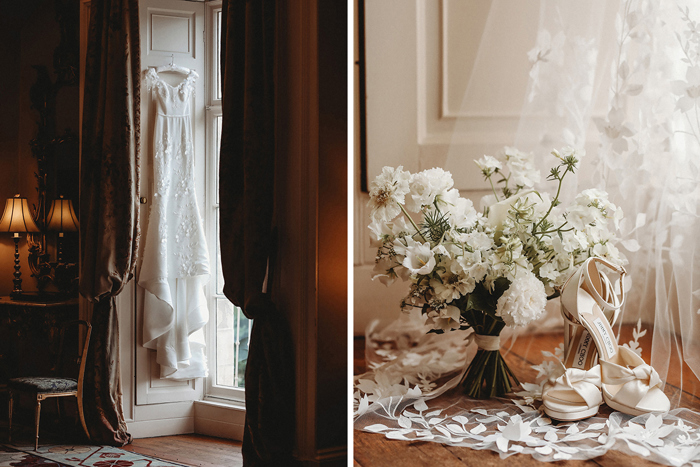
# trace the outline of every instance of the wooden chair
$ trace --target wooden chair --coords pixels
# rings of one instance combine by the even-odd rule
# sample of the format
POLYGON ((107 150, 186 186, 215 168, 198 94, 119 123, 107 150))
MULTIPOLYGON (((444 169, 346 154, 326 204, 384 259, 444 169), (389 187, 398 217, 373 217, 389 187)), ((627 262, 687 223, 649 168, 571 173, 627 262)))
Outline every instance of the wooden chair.
MULTIPOLYGON (((55 398, 71 396, 76 397, 79 417, 83 428, 89 440, 89 434, 85 422, 82 397, 83 393, 83 381, 87 352, 89 347, 91 331, 91 325, 83 320, 75 320, 64 323, 61 327, 59 349, 56 362, 51 372, 53 376, 43 377, 20 377, 10 379, 8 384, 9 394, 9 413, 8 442, 11 442, 13 407, 13 394, 22 392, 32 394, 36 397, 35 418, 35 452, 38 448, 40 413, 42 401, 48 398, 55 398), (78 352, 78 359, 65 359, 63 353, 66 350, 64 344, 66 328, 76 324, 79 330, 81 326, 85 326, 85 338, 82 352, 78 352), (79 366, 77 379, 65 375, 69 372, 65 366, 75 366, 76 362, 79 366)), ((56 398, 59 414, 60 419, 60 407, 56 398)))

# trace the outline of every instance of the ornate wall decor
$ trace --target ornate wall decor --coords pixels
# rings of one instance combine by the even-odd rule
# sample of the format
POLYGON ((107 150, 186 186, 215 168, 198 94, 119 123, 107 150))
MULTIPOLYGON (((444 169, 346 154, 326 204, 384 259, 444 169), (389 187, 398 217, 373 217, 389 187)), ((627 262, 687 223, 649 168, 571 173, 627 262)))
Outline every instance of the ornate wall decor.
POLYGON ((79 43, 78 10, 71 0, 55 0, 54 5, 60 30, 60 42, 54 51, 53 72, 57 75, 54 81, 46 66, 40 65, 32 67, 37 71, 37 78, 30 90, 31 108, 38 112, 37 129, 36 137, 30 141, 32 155, 37 159, 37 170, 35 174, 37 185, 38 202, 34 207, 36 223, 43 232, 29 237, 29 263, 33 277, 37 278, 39 291, 43 292, 49 283, 53 282, 61 291, 70 292, 77 289, 77 264, 52 262, 48 253, 46 232, 48 195, 57 195, 58 187, 57 165, 61 165, 65 157, 78 157, 78 138, 75 131, 66 128, 62 134, 57 130, 56 111, 56 98, 62 87, 78 85, 79 43))

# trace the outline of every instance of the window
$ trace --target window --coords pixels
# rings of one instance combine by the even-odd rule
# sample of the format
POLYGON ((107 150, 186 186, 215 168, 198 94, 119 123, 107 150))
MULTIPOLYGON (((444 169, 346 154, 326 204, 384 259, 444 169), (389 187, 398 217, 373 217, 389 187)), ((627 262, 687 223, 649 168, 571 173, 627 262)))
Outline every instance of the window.
POLYGON ((206 15, 207 45, 212 44, 207 48, 206 97, 207 171, 208 200, 205 217, 209 233, 209 242, 211 262, 217 266, 210 285, 210 299, 209 303, 210 315, 208 338, 208 353, 210 376, 207 381, 206 392, 208 397, 235 399, 243 399, 244 377, 252 322, 244 316, 241 309, 233 305, 223 294, 223 277, 220 256, 219 235, 219 210, 218 187, 219 146, 222 122, 221 89, 219 67, 220 47, 221 9, 220 2, 207 4, 206 15))

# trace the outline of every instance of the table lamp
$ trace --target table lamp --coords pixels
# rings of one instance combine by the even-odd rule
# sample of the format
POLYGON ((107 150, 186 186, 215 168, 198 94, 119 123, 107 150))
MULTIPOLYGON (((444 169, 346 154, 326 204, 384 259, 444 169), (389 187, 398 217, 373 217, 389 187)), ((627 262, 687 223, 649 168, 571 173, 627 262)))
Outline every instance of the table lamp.
POLYGON ((57 199, 53 200, 50 209, 47 222, 47 229, 51 231, 55 231, 59 232, 57 247, 57 263, 63 263, 62 252, 62 241, 64 236, 64 232, 68 232, 77 231, 79 227, 79 223, 70 199, 64 199, 62 195, 57 199))
POLYGON ((41 232, 34 221, 26 198, 18 194, 13 197, 7 199, 5 209, 0 222, 0 232, 8 232, 13 233, 15 247, 14 280, 13 278, 14 288, 11 294, 11 298, 16 298, 21 297, 22 293, 21 283, 22 283, 20 268, 18 243, 19 244, 20 233, 27 232, 41 232))

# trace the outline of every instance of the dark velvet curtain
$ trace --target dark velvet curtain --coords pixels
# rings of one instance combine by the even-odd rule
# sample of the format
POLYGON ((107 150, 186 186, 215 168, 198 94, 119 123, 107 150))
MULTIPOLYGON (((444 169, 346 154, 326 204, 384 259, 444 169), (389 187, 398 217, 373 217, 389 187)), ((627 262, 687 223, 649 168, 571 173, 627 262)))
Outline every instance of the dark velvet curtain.
MULTIPOLYGON (((277 242, 272 230, 275 184, 274 175, 276 159, 275 129, 276 0, 223 0, 221 40, 222 98, 223 114, 219 180, 221 257, 225 282, 224 295, 254 320, 245 375, 246 413, 243 447, 244 466, 284 466, 293 464, 292 451, 294 440, 294 364, 289 329, 283 316, 270 298, 270 289, 263 293, 263 286, 269 266, 270 275, 274 269, 274 250, 277 242)), ((269 276, 267 284, 273 284, 269 276)))
POLYGON ((82 136, 80 214, 81 228, 80 234, 81 250, 80 293, 92 303, 92 337, 87 357, 83 398, 86 422, 92 443, 122 446, 132 441, 123 417, 119 354, 119 329, 114 299, 133 276, 139 237, 139 146, 140 69, 138 0, 97 0, 92 2, 91 9, 86 65, 82 136))

